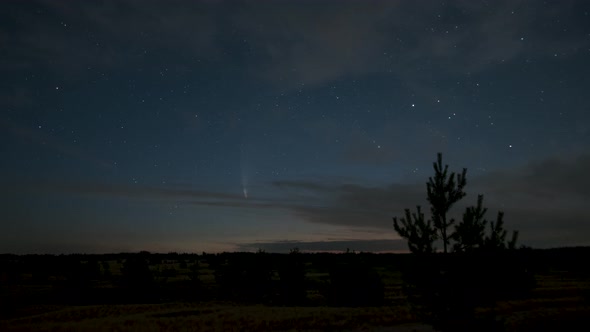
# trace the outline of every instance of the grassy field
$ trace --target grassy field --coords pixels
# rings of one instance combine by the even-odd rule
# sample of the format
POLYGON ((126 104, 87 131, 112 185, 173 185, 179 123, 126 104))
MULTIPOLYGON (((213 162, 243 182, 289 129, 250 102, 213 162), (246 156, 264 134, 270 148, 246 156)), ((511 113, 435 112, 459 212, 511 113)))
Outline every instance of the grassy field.
MULTIPOLYGON (((0 331, 237 331, 431 331, 428 326, 420 325, 420 318, 412 311, 405 294, 402 273, 390 264, 371 263, 383 285, 384 302, 382 306, 340 306, 336 303, 328 303, 324 289, 330 284, 330 273, 319 264, 305 263, 306 302, 305 306, 249 303, 238 301, 217 299, 212 295, 219 290, 214 267, 209 265, 208 260, 183 260, 166 260, 149 264, 156 283, 164 289, 172 289, 190 282, 193 264, 198 263, 198 277, 203 294, 210 294, 195 301, 162 300, 150 303, 135 304, 131 303, 107 304, 86 303, 82 305, 60 301, 55 297, 56 287, 66 277, 58 275, 49 275, 42 280, 36 279, 33 272, 23 270, 17 281, 10 281, 6 274, 2 274, 0 299, 4 302, 4 309, 15 309, 9 314, 5 313, 0 322, 0 331)), ((492 317, 494 321, 501 322, 505 331, 534 331, 577 330, 590 320, 590 279, 587 274, 547 267, 535 273, 536 286, 526 298, 508 301, 500 301, 491 306, 477 309, 476 316, 485 319, 492 317)), ((104 266, 108 266, 108 279, 93 280, 87 287, 99 292, 110 290, 118 293, 115 281, 122 276, 123 265, 121 260, 105 260, 106 264, 99 263, 101 276, 105 274, 104 266)), ((277 280, 278 274, 271 274, 270 280, 277 280)))
POLYGON ((506 331, 582 331, 590 322, 590 279, 571 275, 564 271, 552 271, 548 274, 536 275, 537 286, 534 290, 530 298, 520 300, 499 302, 495 308, 495 314, 505 321, 506 331))
POLYGON ((59 309, 53 307, 51 312, 0 322, 1 331, 73 331, 77 330, 94 331, 292 331, 311 330, 330 331, 353 330, 369 330, 381 327, 393 326, 416 321, 415 317, 410 313, 409 308, 400 306, 396 307, 335 308, 331 307, 273 307, 258 305, 235 305, 214 303, 186 304, 169 304, 125 305, 70 307, 59 309))
MULTIPOLYGON (((211 302, 207 303, 174 303, 131 305, 69 306, 45 306, 34 308, 38 312, 45 311, 10 320, 0 321, 0 330, 7 331, 191 331, 338 331, 344 330, 357 331, 386 331, 385 327, 393 327, 419 321, 407 305, 351 308, 331 307, 279 307, 211 302)), ((550 275, 537 275, 538 286, 530 299, 499 302, 493 310, 498 320, 504 320, 506 331, 575 331, 590 319, 590 308, 587 297, 590 291, 590 281, 554 272, 550 275)), ((478 313, 485 316, 492 309, 482 308, 478 313)))

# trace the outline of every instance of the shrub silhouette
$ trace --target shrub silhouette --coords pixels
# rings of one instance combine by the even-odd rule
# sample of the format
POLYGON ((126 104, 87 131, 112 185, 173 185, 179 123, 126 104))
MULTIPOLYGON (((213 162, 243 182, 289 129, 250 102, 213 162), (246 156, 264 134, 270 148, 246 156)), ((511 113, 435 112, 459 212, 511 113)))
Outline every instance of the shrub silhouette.
POLYGON ((149 253, 141 252, 142 253, 129 255, 124 262, 121 270, 122 276, 122 285, 132 300, 143 302, 152 299, 156 296, 155 291, 154 277, 152 272, 149 267, 149 253))
POLYGON ((190 280, 194 283, 199 284, 201 283, 199 275, 199 265, 198 260, 195 260, 193 264, 188 267, 190 272, 189 275, 188 274, 190 280))
POLYGON ((293 248, 282 263, 278 271, 280 280, 279 285, 278 302, 287 305, 301 305, 306 302, 305 263, 301 254, 298 248, 293 248))
POLYGON ((107 261, 103 261, 101 264, 101 268, 103 279, 107 280, 111 278, 112 275, 109 263, 107 261))
POLYGON ((130 255, 125 261, 121 270, 123 279, 127 287, 134 287, 149 286, 153 281, 153 274, 149 268, 149 264, 147 260, 141 255, 130 255))
POLYGON ((221 256, 220 260, 214 264, 215 268, 215 275, 216 283, 219 289, 219 293, 223 298, 247 302, 266 302, 270 300, 272 289, 271 275, 272 273, 272 267, 269 254, 260 252, 255 254, 247 253, 241 253, 229 254, 221 256))
POLYGON ((379 306, 383 304, 384 298, 384 286, 380 276, 367 264, 361 260, 360 255, 352 254, 343 254, 345 259, 341 262, 335 263, 330 270, 330 287, 328 296, 328 300, 331 305, 340 306, 350 306, 354 307, 361 306, 379 306))
POLYGON ((178 271, 173 267, 165 267, 167 268, 163 268, 160 272, 160 276, 166 279, 169 278, 173 278, 177 276, 178 275, 178 271))

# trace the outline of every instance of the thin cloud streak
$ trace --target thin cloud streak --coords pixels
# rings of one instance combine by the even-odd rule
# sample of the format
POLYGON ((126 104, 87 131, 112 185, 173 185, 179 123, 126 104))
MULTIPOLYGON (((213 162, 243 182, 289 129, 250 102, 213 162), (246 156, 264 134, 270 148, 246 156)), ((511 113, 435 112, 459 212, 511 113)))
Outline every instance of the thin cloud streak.
MULTIPOLYGON (((336 184, 319 180, 285 180, 270 183, 281 194, 272 198, 262 197, 245 199, 241 193, 231 193, 202 191, 181 187, 154 187, 139 185, 112 185, 93 183, 52 183, 19 185, 22 190, 42 190, 80 195, 93 195, 145 200, 166 200, 188 205, 208 206, 225 209, 250 209, 259 213, 265 210, 283 211, 310 223, 348 227, 352 229, 392 229, 391 221, 393 216, 401 216, 404 209, 422 205, 428 215, 425 188, 425 184, 396 184, 380 187, 355 184, 336 184)), ((484 204, 489 208, 488 219, 493 219, 498 211, 505 211, 506 228, 520 231, 522 244, 542 247, 572 245, 589 245, 585 236, 590 230, 590 215, 586 206, 590 196, 587 172, 590 167, 590 155, 583 155, 569 159, 555 158, 533 163, 514 171, 493 172, 470 180, 468 171, 467 197, 451 211, 452 216, 459 219, 466 205, 475 204, 475 196, 480 193, 485 195, 484 204)), ((20 188, 13 184, 10 188, 20 188)))
MULTIPOLYGON (((468 175, 467 197, 453 209, 452 214, 459 219, 465 207, 476 203, 475 198, 480 193, 485 195, 484 203, 489 209, 487 219, 493 219, 498 211, 505 211, 506 228, 520 230, 523 244, 543 247, 571 245, 589 245, 585 236, 590 230, 590 215, 585 204, 590 197, 587 171, 590 167, 590 156, 584 155, 568 160, 552 159, 534 163, 513 172, 495 172, 488 175, 470 179, 468 175), (555 232, 566 236, 554 237, 555 232)), ((325 184, 305 181, 286 181, 274 183, 280 188, 307 192, 310 197, 322 197, 328 208, 319 209, 311 206, 292 206, 293 212, 310 222, 355 227, 370 227, 391 229, 391 216, 401 216, 405 208, 413 209, 417 204, 426 207, 425 212, 428 214, 424 184, 407 185, 393 185, 386 187, 366 187, 358 185, 349 185, 329 186, 325 184)))
POLYGON ((287 253, 292 249, 297 248, 303 252, 346 252, 347 250, 359 252, 408 252, 406 241, 402 240, 381 239, 371 240, 362 240, 352 239, 350 240, 324 241, 287 241, 265 242, 242 243, 237 245, 237 251, 252 251, 263 250, 267 252, 280 253, 287 253))
MULTIPOLYGON (((273 182, 272 186, 280 191, 282 195, 273 198, 261 197, 246 199, 239 193, 230 193, 201 191, 185 188, 155 187, 136 185, 74 184, 46 184, 41 186, 46 190, 77 194, 96 195, 107 197, 123 197, 132 199, 176 201, 180 204, 260 211, 265 210, 283 210, 308 222, 322 224, 355 228, 391 229, 391 217, 402 215, 405 208, 413 209, 417 205, 422 205, 427 215, 429 214, 424 184, 395 184, 384 187, 370 187, 357 184, 334 184, 317 180, 287 180, 273 182)), ((498 211, 504 211, 506 215, 506 228, 520 230, 523 244, 543 247, 567 243, 586 245, 583 235, 590 231, 590 217, 585 204, 590 198, 586 170, 590 168, 590 156, 584 155, 569 160, 553 159, 533 163, 513 172, 496 172, 470 180, 468 171, 467 197, 460 204, 453 208, 452 215, 459 219, 466 205, 475 204, 475 196, 480 193, 485 195, 484 203, 489 209, 488 218, 493 219, 498 211), (561 238, 551 234, 560 234, 561 238)))

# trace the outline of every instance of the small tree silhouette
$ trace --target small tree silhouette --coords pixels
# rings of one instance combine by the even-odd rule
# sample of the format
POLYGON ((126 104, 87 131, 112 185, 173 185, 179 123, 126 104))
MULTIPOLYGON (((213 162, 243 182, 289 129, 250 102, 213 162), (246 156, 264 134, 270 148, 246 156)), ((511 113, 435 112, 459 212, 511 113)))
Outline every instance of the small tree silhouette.
POLYGON ((408 208, 405 211, 405 218, 400 218, 399 224, 397 218, 393 218, 394 224, 394 228, 400 236, 408 240, 408 246, 413 253, 430 253, 434 251, 433 242, 438 238, 442 239, 444 251, 447 254, 447 248, 452 237, 449 233, 448 228, 456 221, 453 219, 448 219, 447 215, 451 207, 458 201, 465 196, 463 189, 466 184, 466 171, 465 167, 460 175, 453 172, 449 174, 448 169, 448 164, 443 167, 442 160, 442 154, 438 153, 437 158, 437 162, 433 163, 435 173, 434 177, 429 177, 427 184, 427 198, 431 206, 431 219, 424 221, 424 215, 421 211, 420 206, 417 207, 417 213, 411 214, 408 208))
POLYGON ((393 218, 394 229, 398 232, 399 235, 408 240, 408 245, 411 252, 420 254, 425 253, 430 253, 434 252, 433 242, 437 239, 437 231, 432 226, 432 222, 429 218, 425 223, 424 213, 421 212, 421 207, 417 206, 416 213, 411 213, 409 209, 405 209, 405 218, 400 218, 399 223, 396 217, 393 218))
POLYGON ((463 252, 468 252, 476 250, 496 251, 502 249, 514 249, 518 236, 518 232, 514 231, 510 241, 506 241, 507 232, 503 227, 503 219, 504 213, 499 211, 495 222, 493 221, 489 223, 490 227, 489 234, 486 235, 486 226, 488 222, 484 217, 488 209, 483 207, 483 195, 478 195, 478 200, 476 206, 469 207, 465 210, 462 221, 456 225, 452 238, 455 242, 454 247, 454 251, 463 252))
POLYGON ((471 251, 484 246, 485 238, 485 227, 487 222, 484 218, 487 208, 482 207, 483 199, 483 195, 478 195, 477 205, 474 207, 468 207, 464 212, 462 221, 456 225, 454 234, 451 236, 456 242, 454 246, 454 251, 471 251))
POLYGON ((507 231, 503 227, 503 212, 499 212, 496 221, 490 223, 490 233, 486 236, 485 231, 488 221, 484 219, 487 209, 483 207, 483 195, 478 195, 477 205, 466 208, 461 221, 450 232, 449 227, 456 223, 454 218, 448 218, 448 212, 453 205, 466 195, 463 189, 466 184, 466 167, 460 175, 453 172, 449 174, 448 165, 442 165, 442 153, 437 153, 437 162, 432 164, 435 172, 434 177, 429 177, 427 184, 427 198, 431 206, 431 219, 426 220, 420 206, 416 207, 416 212, 412 213, 409 209, 405 209, 405 217, 399 218, 393 217, 393 226, 397 233, 408 241, 408 247, 412 253, 432 253, 436 250, 433 246, 434 240, 441 239, 443 243, 443 252, 447 254, 449 245, 454 242, 453 251, 471 251, 477 249, 493 250, 498 249, 515 248, 519 232, 514 231, 510 241, 506 242, 507 231))
POLYGON ((412 253, 420 253, 404 269, 405 288, 411 302, 418 310, 418 314, 422 315, 438 329, 453 331, 460 330, 480 330, 481 326, 474 328, 464 324, 471 324, 475 316, 475 308, 482 305, 492 305, 497 299, 506 298, 524 293, 533 286, 530 276, 519 260, 516 251, 503 250, 515 247, 518 233, 514 232, 511 240, 506 242, 507 231, 503 227, 503 212, 499 212, 496 221, 488 222, 485 218, 487 209, 483 207, 483 195, 478 196, 477 205, 466 208, 461 221, 451 231, 449 227, 455 224, 455 220, 448 217, 449 210, 457 202, 466 195, 463 190, 466 184, 466 168, 461 174, 449 173, 447 165, 442 165, 442 156, 440 152, 434 165, 435 176, 429 178, 427 185, 427 197, 431 207, 431 219, 425 221, 425 217, 418 206, 415 214, 405 209, 405 217, 399 219, 393 218, 394 228, 402 238, 407 239, 409 248, 412 253), (432 244, 437 239, 442 239, 444 254, 436 256, 432 244), (447 253, 448 246, 452 244, 453 253, 447 253), (486 228, 489 223, 489 231, 486 235, 486 228))
POLYGON ((443 167, 442 160, 442 153, 437 153, 437 162, 433 163, 435 173, 434 177, 430 177, 427 186, 427 196, 428 200, 431 205, 431 213, 434 226, 438 231, 443 242, 444 251, 446 254, 450 236, 447 229, 456 221, 453 219, 448 219, 447 214, 452 206, 458 201, 466 195, 463 189, 466 184, 466 176, 467 168, 463 169, 462 173, 458 175, 453 172, 448 173, 448 164, 443 167))
POLYGON ((490 223, 490 235, 486 237, 484 241, 486 248, 491 250, 498 249, 507 249, 505 248, 514 249, 518 238, 518 231, 513 231, 513 233, 510 241, 506 242, 506 238, 507 232, 503 227, 503 212, 498 212, 497 219, 495 223, 494 222, 490 223))

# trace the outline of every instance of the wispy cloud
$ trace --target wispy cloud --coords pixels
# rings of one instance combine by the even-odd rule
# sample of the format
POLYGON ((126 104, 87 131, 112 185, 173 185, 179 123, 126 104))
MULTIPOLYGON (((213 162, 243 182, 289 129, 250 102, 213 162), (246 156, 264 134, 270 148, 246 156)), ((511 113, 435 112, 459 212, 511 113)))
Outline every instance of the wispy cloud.
POLYGON ((575 14, 577 1, 560 1, 559 7, 549 4, 532 6, 534 0, 479 2, 472 1, 432 2, 374 1, 370 2, 342 1, 335 6, 331 1, 293 2, 174 1, 165 4, 159 1, 76 2, 67 4, 44 0, 15 10, 14 16, 28 25, 17 25, 16 34, 0 34, 6 45, 11 45, 0 64, 5 69, 31 67, 50 62, 62 75, 82 76, 87 67, 119 68, 132 59, 170 49, 179 50, 178 59, 169 68, 179 72, 188 71, 195 58, 209 60, 227 56, 227 48, 234 48, 237 40, 248 52, 244 54, 244 70, 282 86, 320 85, 340 78, 377 73, 388 73, 417 88, 431 87, 433 72, 462 75, 485 70, 494 64, 509 62, 530 49, 539 57, 553 57, 556 51, 567 57, 583 47, 581 39, 542 33, 546 23, 575 14), (38 11, 54 13, 55 19, 45 20, 38 15, 38 11), (149 49, 143 46, 148 37, 151 43, 149 49))
POLYGON ((391 240, 387 239, 371 240, 353 240, 325 241, 287 241, 265 242, 244 243, 237 246, 237 251, 255 251, 260 249, 269 252, 286 253, 295 248, 305 252, 346 252, 347 250, 359 252, 407 252, 407 243, 403 240, 391 240))
MULTIPOLYGON (((402 215, 404 209, 422 205, 428 214, 424 183, 410 184, 392 184, 388 186, 367 186, 359 184, 343 184, 338 181, 312 179, 276 181, 271 184, 267 196, 245 199, 241 193, 214 192, 181 186, 116 185, 92 183, 61 183, 29 184, 20 186, 37 190, 41 189, 78 195, 97 195, 107 197, 122 197, 130 199, 174 201, 183 204, 216 207, 227 209, 251 209, 259 213, 265 210, 283 211, 311 223, 346 227, 360 230, 373 229, 392 230, 392 217, 402 215)), ((475 204, 476 194, 485 194, 484 204, 489 208, 488 218, 492 219, 498 211, 505 211, 506 228, 520 231, 523 244, 541 247, 572 245, 589 245, 586 234, 590 231, 590 215, 586 205, 590 198, 590 184, 587 172, 590 167, 590 155, 582 155, 572 158, 556 158, 533 163, 513 171, 494 172, 471 179, 468 174, 467 197, 451 211, 453 217, 460 218, 465 206, 475 204)))
POLYGON ((525 167, 512 171, 498 171, 477 179, 477 184, 488 188, 499 195, 508 196, 523 194, 535 198, 539 198, 562 199, 568 201, 580 199, 590 199, 590 176, 586 175, 590 167, 590 155, 580 155, 576 156, 561 158, 556 157, 536 162, 532 162, 525 167), (502 179, 499 183, 498 179, 502 179))
POLYGON ((448 74, 475 73, 486 69, 495 64, 508 62, 519 57, 526 49, 535 49, 540 57, 553 57, 553 50, 575 49, 581 42, 538 33, 540 27, 552 18, 563 17, 574 14, 575 1, 559 6, 531 6, 533 1, 519 1, 503 0, 491 2, 455 1, 445 3, 386 1, 369 2, 345 1, 334 7, 330 1, 321 1, 305 5, 298 3, 272 3, 254 8, 246 6, 234 14, 236 25, 244 31, 259 54, 264 57, 265 64, 253 67, 255 72, 262 72, 264 76, 278 83, 298 85, 315 85, 346 77, 376 73, 390 73, 414 87, 432 86, 433 71, 448 74))
MULTIPOLYGON (((532 163, 518 170, 492 173, 471 179, 468 174, 467 197, 453 209, 452 215, 457 218, 461 217, 464 207, 475 203, 476 194, 485 194, 485 204, 489 209, 488 218, 493 219, 498 211, 505 211, 506 228, 520 230, 523 244, 539 246, 588 245, 586 235, 590 229, 590 214, 586 207, 590 195, 587 171, 590 167, 590 158, 587 154, 568 159, 553 159, 532 163)), ((310 205, 298 205, 289 207, 297 214, 310 222, 357 227, 391 228, 391 217, 402 215, 404 207, 413 209, 416 205, 426 206, 424 210, 428 213, 425 188, 425 184, 405 185, 393 185, 381 187, 370 187, 359 185, 328 185, 324 183, 301 181, 284 181, 274 183, 279 188, 292 190, 322 203, 321 208, 310 205)))

